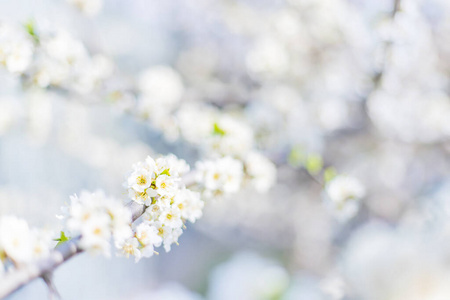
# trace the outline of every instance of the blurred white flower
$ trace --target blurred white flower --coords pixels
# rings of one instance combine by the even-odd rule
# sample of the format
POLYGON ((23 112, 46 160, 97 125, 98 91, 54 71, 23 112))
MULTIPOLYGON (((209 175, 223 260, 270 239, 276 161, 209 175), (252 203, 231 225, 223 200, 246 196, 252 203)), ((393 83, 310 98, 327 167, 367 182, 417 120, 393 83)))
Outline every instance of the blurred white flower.
POLYGON ((264 37, 257 41, 252 49, 246 57, 246 65, 250 72, 264 76, 272 77, 283 76, 288 71, 290 62, 288 54, 284 48, 282 43, 271 37, 264 37))
POLYGON ((345 175, 339 175, 326 184, 324 198, 325 204, 336 218, 341 221, 345 221, 355 216, 358 211, 360 204, 360 200, 366 195, 365 187, 356 178, 345 175))
POLYGON ((25 72, 29 66, 32 60, 34 48, 32 40, 27 34, 24 28, 18 26, 16 27, 5 22, 0 22, 0 65, 4 65, 9 72, 19 74, 25 72))
POLYGON ((261 154, 253 151, 248 154, 245 160, 245 169, 246 173, 250 178, 251 184, 257 192, 263 193, 267 192, 274 184, 276 180, 276 167, 271 161, 261 154))
POLYGON ((423 237, 417 233, 409 233, 394 230, 383 224, 370 224, 356 231, 349 242, 344 258, 344 268, 347 279, 356 296, 369 300, 391 299, 402 300, 444 300, 450 298, 450 281, 447 254, 442 252, 438 244, 430 237, 423 237))
POLYGON ((79 197, 75 195, 71 197, 71 204, 63 208, 65 222, 69 234, 73 237, 81 235, 80 245, 83 249, 91 252, 110 256, 110 248, 111 237, 113 237, 116 243, 121 243, 124 239, 128 239, 132 234, 131 227, 131 213, 128 209, 115 199, 106 197, 103 191, 97 191, 93 193, 82 191, 79 197))
POLYGON ((98 13, 102 8, 103 4, 103 0, 67 0, 69 3, 73 5, 83 13, 87 14, 88 15, 94 15, 98 13))
POLYGON ((49 252, 51 247, 51 239, 49 233, 36 229, 30 229, 27 222, 14 216, 2 216, 0 219, 0 254, 1 260, 7 258, 11 260, 15 264, 24 264, 46 256, 49 252))
POLYGON ((202 211, 204 206, 204 202, 200 199, 200 193, 192 191, 188 189, 182 189, 177 192, 173 199, 174 203, 172 204, 179 209, 182 218, 189 221, 193 223, 198 219, 202 217, 203 213, 202 211))
POLYGON ((227 155, 243 157, 253 148, 253 132, 251 128, 243 122, 229 116, 225 115, 219 118, 218 118, 216 122, 211 124, 210 135, 204 146, 209 155, 215 156, 220 155, 227 155))
POLYGON ((152 67, 142 72, 139 77, 138 84, 139 89, 142 93, 139 104, 139 113, 148 116, 154 116, 158 113, 165 115, 173 109, 175 105, 181 101, 184 91, 184 87, 181 76, 173 69, 167 66, 161 66, 152 67))
POLYGON ((197 172, 197 182, 203 186, 208 191, 215 193, 223 193, 227 194, 231 193, 235 193, 240 189, 244 173, 242 162, 229 156, 228 156, 214 160, 201 161, 196 164, 197 172))
POLYGON ((289 283, 289 277, 286 270, 273 261, 264 258, 252 253, 241 253, 234 256, 233 258, 219 266, 211 273, 209 281, 208 299, 223 300, 233 299, 238 300, 247 300, 276 299, 282 296, 288 287, 289 283))
POLYGON ((26 221, 12 216, 3 216, 0 220, 0 251, 4 251, 9 258, 18 263, 22 263, 30 261, 32 257, 32 247, 31 232, 26 221))
POLYGON ((133 237, 125 240, 116 242, 116 246, 119 250, 119 255, 125 256, 127 258, 131 257, 129 256, 131 255, 135 257, 135 261, 137 262, 140 260, 141 256, 141 252, 138 247, 139 247, 139 243, 138 239, 133 237))

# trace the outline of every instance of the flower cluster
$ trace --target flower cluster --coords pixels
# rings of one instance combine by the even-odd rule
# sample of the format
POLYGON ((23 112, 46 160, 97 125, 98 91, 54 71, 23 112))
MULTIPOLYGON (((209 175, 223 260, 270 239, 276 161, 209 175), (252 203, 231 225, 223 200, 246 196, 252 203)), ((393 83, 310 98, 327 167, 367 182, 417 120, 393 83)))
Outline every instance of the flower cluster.
POLYGON ((113 237, 116 243, 126 239, 132 235, 131 226, 131 213, 121 202, 106 196, 101 190, 94 193, 84 191, 78 196, 72 196, 70 205, 63 208, 64 215, 68 232, 72 237, 81 236, 80 243, 80 247, 85 250, 95 253, 103 254, 110 257, 111 251, 110 241, 113 237))
POLYGON ((276 169, 273 163, 261 154, 253 151, 248 153, 243 162, 230 156, 209 160, 199 161, 196 166, 196 181, 204 190, 205 196, 210 197, 225 194, 230 194, 238 192, 241 188, 247 185, 252 187, 257 191, 261 193, 265 193, 274 185, 276 178, 276 169))
POLYGON ((183 160, 177 159, 173 154, 153 160, 149 155, 144 162, 139 162, 133 166, 133 171, 127 179, 125 183, 130 198, 140 204, 151 205, 155 196, 172 198, 175 194, 182 186, 182 175, 189 171, 189 165, 183 160))
POLYGON ((47 256, 50 250, 52 242, 51 236, 48 232, 29 227, 28 223, 24 220, 13 216, 4 216, 0 218, 0 276, 5 270, 5 268, 11 264, 15 266, 25 264, 47 256))
POLYGON ((140 162, 133 166, 133 171, 127 179, 125 184, 132 200, 147 207, 142 219, 142 222, 133 228, 134 236, 117 244, 124 256, 134 255, 137 262, 142 257, 148 257, 153 255, 155 247, 159 247, 163 244, 166 251, 170 251, 172 243, 177 243, 179 237, 182 233, 186 221, 194 222, 202 216, 203 202, 200 198, 200 194, 186 188, 181 176, 188 171, 189 167, 185 161, 177 158, 172 154, 155 160, 148 156, 144 162, 140 162))
POLYGON ((103 56, 99 55, 91 57, 83 44, 78 40, 72 37, 69 33, 62 30, 52 32, 44 32, 39 35, 39 47, 36 52, 36 56, 31 67, 27 75, 28 79, 31 83, 43 88, 51 86, 64 88, 80 94, 88 94, 98 87, 102 81, 111 75, 113 68, 112 64, 108 59, 103 56))
POLYGON ((229 194, 238 192, 241 186, 244 175, 244 170, 242 162, 229 156, 212 160, 199 161, 196 166, 197 171, 196 176, 197 181, 205 190, 206 195, 210 196, 224 194, 229 194))
POLYGON ((84 44, 62 29, 54 30, 38 30, 34 23, 28 23, 24 26, 15 26, 8 23, 0 22, 0 65, 4 65, 9 72, 22 75, 25 83, 43 88, 54 87, 63 88, 84 95, 92 92, 113 73, 113 65, 110 60, 101 55, 90 56, 84 44))

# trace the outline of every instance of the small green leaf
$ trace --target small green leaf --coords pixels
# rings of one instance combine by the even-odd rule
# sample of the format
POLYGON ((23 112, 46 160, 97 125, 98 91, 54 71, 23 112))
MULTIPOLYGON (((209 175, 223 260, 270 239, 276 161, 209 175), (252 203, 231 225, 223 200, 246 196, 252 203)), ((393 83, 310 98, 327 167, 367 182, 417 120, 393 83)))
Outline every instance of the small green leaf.
POLYGON ((305 166, 306 169, 310 174, 315 175, 319 173, 322 170, 323 166, 323 161, 321 156, 317 154, 312 154, 308 155, 305 166))
POLYGON ((165 175, 170 176, 169 169, 165 169, 163 172, 162 171, 160 175, 165 175))
POLYGON ((54 241, 58 241, 57 245, 55 246, 57 247, 67 241, 71 239, 69 236, 68 238, 62 230, 60 233, 60 238, 56 239, 54 239, 54 241))
POLYGON ((222 129, 221 129, 217 123, 214 123, 213 134, 214 135, 218 135, 222 136, 226 134, 226 132, 222 129))
POLYGON ((35 27, 34 21, 32 20, 30 20, 24 24, 25 28, 28 33, 33 39, 37 44, 39 41, 39 37, 36 32, 35 27))
POLYGON ((337 176, 337 172, 335 168, 333 167, 329 167, 325 169, 324 172, 323 176, 325 184, 329 182, 337 176))
POLYGON ((301 146, 294 146, 289 154, 288 159, 288 163, 292 166, 296 167, 304 165, 306 160, 306 156, 305 152, 301 146))

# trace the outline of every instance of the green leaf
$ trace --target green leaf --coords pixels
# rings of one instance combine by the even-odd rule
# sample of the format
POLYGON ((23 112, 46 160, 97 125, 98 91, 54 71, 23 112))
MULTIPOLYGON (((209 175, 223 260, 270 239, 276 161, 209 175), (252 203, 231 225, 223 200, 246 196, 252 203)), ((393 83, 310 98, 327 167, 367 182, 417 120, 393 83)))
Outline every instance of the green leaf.
POLYGON ((33 39, 37 44, 39 41, 39 37, 36 32, 35 27, 34 21, 32 20, 30 20, 24 24, 25 28, 28 33, 33 39))
POLYGON ((325 184, 329 182, 337 176, 337 172, 335 168, 333 167, 329 167, 325 169, 324 172, 323 176, 325 184))
POLYGON ((169 169, 165 169, 163 172, 162 171, 160 175, 165 175, 170 176, 169 169))
POLYGON ((315 175, 319 173, 322 170, 323 166, 323 161, 321 156, 317 154, 309 154, 306 161, 305 167, 310 174, 315 175))
POLYGON ((221 129, 217 123, 214 123, 213 134, 214 135, 218 135, 222 136, 226 134, 226 132, 222 129, 221 129))
POLYGON ((56 239, 54 239, 54 241, 58 241, 57 245, 55 246, 57 247, 67 241, 71 239, 69 236, 68 238, 62 230, 60 233, 60 238, 56 239))
POLYGON ((306 156, 305 152, 301 146, 294 146, 289 154, 288 159, 288 163, 292 166, 296 167, 304 165, 306 160, 306 156))

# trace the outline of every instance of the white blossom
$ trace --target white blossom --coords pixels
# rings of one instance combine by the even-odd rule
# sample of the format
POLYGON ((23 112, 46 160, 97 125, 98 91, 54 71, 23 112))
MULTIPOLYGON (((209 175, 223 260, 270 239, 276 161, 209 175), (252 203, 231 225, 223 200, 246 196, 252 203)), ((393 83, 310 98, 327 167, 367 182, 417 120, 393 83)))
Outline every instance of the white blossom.
POLYGON ((116 242, 116 246, 120 251, 120 255, 122 255, 129 259, 130 255, 135 256, 135 261, 137 262, 140 260, 141 256, 141 252, 139 249, 139 243, 138 239, 133 237, 122 241, 116 242))
POLYGON ((188 189, 183 189, 178 191, 178 193, 174 196, 173 201, 174 201, 173 205, 179 209, 182 218, 189 221, 193 223, 203 215, 202 211, 204 206, 204 202, 200 199, 200 193, 192 191, 188 189))
POLYGON ((257 191, 261 193, 267 192, 274 184, 276 180, 276 168, 274 164, 264 156, 257 152, 250 152, 247 156, 245 162, 245 167, 246 173, 250 178, 251 184, 255 189, 257 191))
POLYGON ((346 278, 356 296, 369 300, 387 299, 406 300, 420 300, 424 299, 441 300, 450 298, 449 271, 447 265, 447 256, 432 237, 423 237, 417 232, 404 232, 390 228, 386 224, 372 223, 361 228, 353 234, 344 253, 343 267, 346 278))
POLYGON ((83 13, 87 15, 94 15, 98 13, 101 9, 103 5, 103 0, 67 0, 69 3, 73 5, 83 13))
POLYGON ((225 115, 218 119, 215 123, 211 124, 210 135, 208 139, 206 139, 205 148, 207 152, 213 155, 220 154, 224 156, 228 155, 242 157, 250 151, 253 146, 253 131, 247 124, 229 116, 225 115))
POLYGON ((356 178, 345 175, 339 175, 333 179, 326 185, 324 198, 325 204, 336 218, 341 221, 345 221, 355 216, 358 211, 360 204, 360 200, 366 195, 365 187, 356 178))
POLYGON ((134 169, 135 169, 133 173, 128 177, 128 185, 134 190, 138 192, 143 192, 150 187, 151 184, 155 174, 154 174, 153 170, 150 171, 144 167, 140 165, 136 165, 134 169))
POLYGON ((184 90, 183 82, 179 74, 171 68, 166 66, 155 66, 146 70, 140 75, 138 83, 139 88, 148 99, 156 105, 161 105, 172 106, 180 101, 184 90))
POLYGON ((51 247, 51 241, 50 234, 44 231, 29 227, 26 221, 13 216, 2 216, 0 219, 0 257, 5 257, 16 264, 25 264, 47 256, 51 247))
POLYGON ((32 60, 34 47, 31 38, 26 33, 25 29, 8 24, 4 22, 0 22, 0 65, 4 65, 9 72, 14 73, 22 73, 26 71, 32 60))
POLYGON ((29 226, 25 220, 19 219, 13 216, 5 216, 0 219, 0 250, 5 252, 7 256, 16 262, 21 263, 30 261, 32 257, 32 247, 31 232, 29 226))
POLYGON ((240 189, 243 177, 243 165, 241 161, 228 156, 214 160, 210 160, 202 161, 197 163, 197 182, 204 186, 205 189, 212 192, 225 193, 235 193, 240 189))
POLYGON ((131 227, 131 212, 119 202, 112 198, 108 198, 101 190, 94 193, 84 191, 78 196, 72 196, 70 205, 64 209, 65 215, 64 217, 68 232, 72 237, 81 235, 80 246, 84 249, 94 253, 102 254, 106 256, 110 256, 110 244, 112 236, 116 242, 129 238, 132 234, 131 227))

